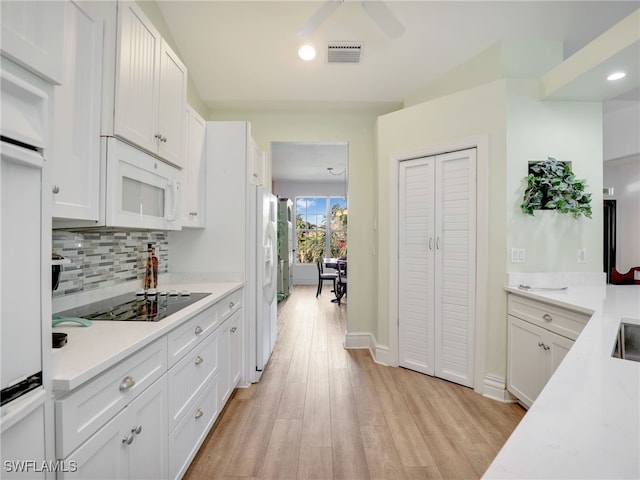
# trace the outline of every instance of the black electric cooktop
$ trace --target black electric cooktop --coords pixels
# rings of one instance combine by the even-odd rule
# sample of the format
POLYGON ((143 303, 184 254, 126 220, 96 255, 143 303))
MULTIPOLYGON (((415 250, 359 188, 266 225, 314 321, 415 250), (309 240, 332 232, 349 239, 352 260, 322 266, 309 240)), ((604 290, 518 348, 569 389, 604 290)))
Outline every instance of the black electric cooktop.
POLYGON ((161 320, 174 313, 196 302, 211 294, 205 293, 182 292, 178 294, 162 292, 162 294, 152 295, 138 295, 134 293, 128 293, 61 312, 55 314, 61 317, 75 317, 88 319, 94 321, 110 320, 115 321, 142 321, 153 322, 161 320))

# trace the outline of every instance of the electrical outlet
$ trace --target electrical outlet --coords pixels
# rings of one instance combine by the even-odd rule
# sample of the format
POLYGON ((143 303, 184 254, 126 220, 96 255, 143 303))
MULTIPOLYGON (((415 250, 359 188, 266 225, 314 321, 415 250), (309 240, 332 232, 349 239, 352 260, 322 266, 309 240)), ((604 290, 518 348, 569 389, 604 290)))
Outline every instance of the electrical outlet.
POLYGON ((579 248, 577 252, 577 263, 581 263, 583 264, 587 262, 587 253, 586 248, 579 248))
POLYGON ((523 248, 512 248, 511 251, 511 263, 524 263, 525 261, 525 249, 523 248))

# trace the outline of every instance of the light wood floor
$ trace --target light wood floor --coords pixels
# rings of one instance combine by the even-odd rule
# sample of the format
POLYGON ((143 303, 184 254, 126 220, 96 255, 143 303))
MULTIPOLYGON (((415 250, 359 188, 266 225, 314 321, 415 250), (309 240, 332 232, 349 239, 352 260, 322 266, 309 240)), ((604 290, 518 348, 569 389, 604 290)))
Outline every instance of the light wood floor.
POLYGON ((468 388, 401 368, 386 367, 374 363, 367 350, 344 350, 343 345, 347 307, 330 303, 331 294, 328 284, 319 298, 315 298, 315 287, 297 286, 293 295, 278 306, 278 339, 272 356, 260 382, 247 389, 237 389, 183 478, 190 480, 242 478, 287 479, 424 479, 428 478, 465 479, 480 478, 525 412, 520 406, 486 399, 468 388))

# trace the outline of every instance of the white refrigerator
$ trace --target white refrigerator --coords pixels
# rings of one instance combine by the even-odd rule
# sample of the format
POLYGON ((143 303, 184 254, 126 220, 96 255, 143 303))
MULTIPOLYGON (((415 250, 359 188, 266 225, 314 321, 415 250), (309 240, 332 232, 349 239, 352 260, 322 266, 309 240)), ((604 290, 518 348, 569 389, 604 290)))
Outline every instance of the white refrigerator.
POLYGON ((255 311, 250 315, 254 320, 249 322, 249 345, 255 347, 249 349, 250 365, 255 365, 255 369, 251 373, 251 382, 258 382, 269 359, 275 344, 277 333, 277 233, 276 229, 277 215, 277 198, 271 194, 262 186, 252 186, 250 204, 252 211, 250 215, 254 228, 250 234, 255 240, 255 255, 250 259, 253 270, 249 277, 257 279, 252 285, 248 285, 248 289, 254 289, 247 293, 255 298, 255 311))

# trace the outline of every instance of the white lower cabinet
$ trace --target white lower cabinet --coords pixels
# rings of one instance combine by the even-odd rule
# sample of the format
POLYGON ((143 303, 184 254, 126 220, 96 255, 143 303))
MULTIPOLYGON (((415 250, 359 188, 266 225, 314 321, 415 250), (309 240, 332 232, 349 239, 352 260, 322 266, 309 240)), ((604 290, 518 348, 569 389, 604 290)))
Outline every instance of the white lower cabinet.
POLYGON ((241 315, 239 311, 235 311, 225 323, 221 333, 222 342, 220 342, 219 355, 219 362, 222 367, 220 374, 219 388, 220 400, 221 405, 225 404, 239 381, 241 373, 241 367, 242 345, 241 343, 242 333, 240 329, 240 323, 241 315))
POLYGON ((240 379, 242 363, 242 289, 233 292, 164 335, 76 389, 56 398, 56 458, 63 461, 67 471, 58 474, 60 479, 173 479, 182 477, 240 379))
POLYGON ((507 389, 523 404, 529 408, 535 400, 564 358, 587 321, 588 315, 510 294, 508 302, 508 338, 507 389))
POLYGON ((169 478, 174 479, 182 477, 186 471, 216 419, 221 408, 218 402, 218 380, 217 376, 208 383, 206 387, 189 405, 188 411, 170 434, 169 439, 169 478))
POLYGON ((211 334, 189 352, 174 366, 168 371, 169 385, 169 418, 170 430, 172 430, 188 410, 193 400, 219 372, 218 364, 219 360, 218 352, 219 348, 220 335, 219 331, 211 334))
POLYGON ((241 289, 228 295, 207 310, 174 331, 175 341, 170 340, 173 332, 169 334, 169 353, 170 361, 174 361, 180 356, 175 352, 181 352, 182 356, 168 371, 169 406, 169 475, 173 479, 182 477, 224 405, 239 382, 242 350, 241 336, 241 289), (206 325, 216 325, 216 329, 207 330, 206 325), (184 354, 187 345, 193 347, 184 354))
POLYGON ((160 479, 167 478, 168 465, 167 458, 168 449, 166 413, 166 374, 140 395, 69 456, 64 462, 69 467, 74 464, 78 469, 70 468, 58 477, 62 479, 121 479, 125 478, 136 479, 160 479))

